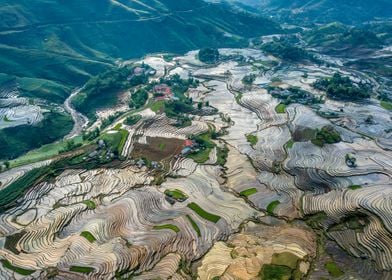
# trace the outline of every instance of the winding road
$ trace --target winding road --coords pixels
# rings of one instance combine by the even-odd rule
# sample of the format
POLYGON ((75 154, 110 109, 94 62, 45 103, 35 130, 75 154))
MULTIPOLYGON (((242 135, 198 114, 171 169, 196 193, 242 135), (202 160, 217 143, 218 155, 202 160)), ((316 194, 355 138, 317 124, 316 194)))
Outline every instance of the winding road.
POLYGON ((88 118, 73 108, 71 100, 75 96, 82 90, 82 88, 78 88, 73 91, 69 97, 65 100, 64 105, 65 110, 72 116, 74 122, 74 126, 72 130, 69 134, 64 137, 66 139, 70 139, 80 135, 83 130, 87 125, 89 121, 88 118))

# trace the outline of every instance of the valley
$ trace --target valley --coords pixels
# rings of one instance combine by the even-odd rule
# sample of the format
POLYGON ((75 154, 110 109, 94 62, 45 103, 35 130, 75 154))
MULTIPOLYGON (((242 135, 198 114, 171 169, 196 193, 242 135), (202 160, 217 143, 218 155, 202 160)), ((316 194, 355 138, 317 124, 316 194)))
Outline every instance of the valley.
POLYGON ((198 0, 72 0, 18 1, 0 0, 0 279, 75 279, 282 280, 388 280, 392 279, 392 13, 387 0, 366 1, 198 0))

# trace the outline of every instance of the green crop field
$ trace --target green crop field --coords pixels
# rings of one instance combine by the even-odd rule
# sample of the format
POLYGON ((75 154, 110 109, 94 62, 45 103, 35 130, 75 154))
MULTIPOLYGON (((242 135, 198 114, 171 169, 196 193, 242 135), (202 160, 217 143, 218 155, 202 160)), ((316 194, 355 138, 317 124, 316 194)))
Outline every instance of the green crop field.
POLYGON ((275 109, 276 113, 281 114, 287 113, 286 112, 286 105, 282 103, 281 103, 279 104, 275 107, 275 109))
POLYGON ((91 233, 87 231, 82 231, 84 232, 81 232, 80 236, 81 236, 85 237, 88 241, 92 243, 96 241, 96 238, 91 233))
POLYGON ((165 224, 163 225, 158 225, 153 227, 153 229, 157 230, 168 229, 173 231, 177 233, 181 230, 175 225, 171 224, 165 224))
POLYGON ((204 210, 197 204, 192 202, 193 203, 188 204, 187 206, 194 211, 201 217, 214 223, 217 223, 220 219, 221 217, 210 213, 204 210))
POLYGON ((201 236, 201 231, 199 227, 195 221, 188 215, 186 216, 189 221, 191 224, 193 228, 196 232, 199 237, 201 236))
POLYGON ((246 190, 245 190, 241 192, 240 193, 241 197, 242 196, 248 197, 258 192, 256 188, 251 188, 246 190))
POLYGON ((276 208, 280 203, 279 201, 272 201, 267 207, 267 212, 271 215, 275 214, 274 213, 274 211, 276 208))

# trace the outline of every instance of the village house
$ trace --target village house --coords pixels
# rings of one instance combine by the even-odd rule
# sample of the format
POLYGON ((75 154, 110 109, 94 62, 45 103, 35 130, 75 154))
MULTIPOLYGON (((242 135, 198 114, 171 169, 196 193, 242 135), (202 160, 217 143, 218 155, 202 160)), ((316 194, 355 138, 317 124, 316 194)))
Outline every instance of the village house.
POLYGON ((181 152, 181 156, 186 156, 194 152, 198 145, 193 141, 189 139, 185 139, 187 140, 184 140, 184 147, 181 152))
POLYGON ((168 100, 173 99, 173 94, 171 89, 168 85, 164 84, 161 84, 154 86, 153 90, 154 94, 155 95, 157 100, 168 100))
POLYGON ((141 67, 137 67, 135 68, 134 69, 134 75, 136 76, 140 76, 144 74, 145 70, 145 69, 141 67))

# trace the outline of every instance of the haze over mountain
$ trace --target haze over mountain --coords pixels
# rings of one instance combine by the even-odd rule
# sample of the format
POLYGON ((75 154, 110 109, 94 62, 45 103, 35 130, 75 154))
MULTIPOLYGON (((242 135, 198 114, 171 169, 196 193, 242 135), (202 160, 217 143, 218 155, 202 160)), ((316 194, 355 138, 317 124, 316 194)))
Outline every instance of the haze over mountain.
POLYGON ((239 46, 245 42, 247 38, 279 31, 279 26, 268 19, 247 14, 231 11, 219 5, 212 5, 200 0, 173 1, 169 0, 154 1, 144 0, 104 0, 100 1, 90 0, 81 1, 75 0, 62 1, 58 0, 34 1, 20 0, 16 1, 0 0, 0 50, 2 54, 0 61, 2 66, 0 79, 4 80, 13 75, 20 78, 25 77, 51 81, 51 88, 57 88, 60 95, 65 96, 63 86, 69 87, 82 84, 90 76, 101 72, 112 65, 115 58, 132 58, 159 51, 172 52, 181 52, 206 46, 217 47, 239 46), (53 81, 62 85, 53 84, 53 81))

